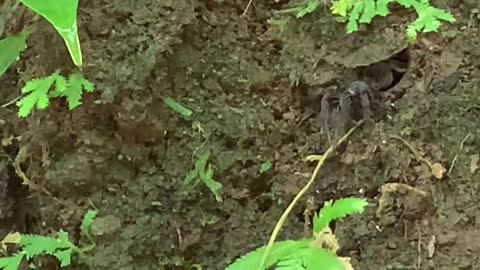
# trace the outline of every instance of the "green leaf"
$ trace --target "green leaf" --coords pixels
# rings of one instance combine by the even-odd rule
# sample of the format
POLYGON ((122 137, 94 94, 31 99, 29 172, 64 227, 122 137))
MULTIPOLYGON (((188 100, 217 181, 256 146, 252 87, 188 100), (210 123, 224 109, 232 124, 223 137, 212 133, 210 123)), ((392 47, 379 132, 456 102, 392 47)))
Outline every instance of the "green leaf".
POLYGON ((326 270, 344 270, 343 266, 335 255, 328 252, 320 248, 316 247, 312 247, 306 250, 305 250, 300 254, 306 266, 306 270, 319 270, 317 269, 326 270))
POLYGON ((369 24, 375 16, 386 16, 389 12, 388 5, 392 2, 396 2, 406 8, 413 8, 419 16, 407 29, 407 37, 411 40, 415 40, 418 32, 437 32, 443 21, 452 23, 456 21, 454 17, 448 12, 431 6, 428 0, 334 0, 331 8, 331 12, 347 19, 347 23, 346 28, 348 33, 358 31, 358 23, 369 24))
POLYGON ((332 201, 325 202, 324 206, 319 212, 314 215, 313 220, 313 229, 314 233, 318 233, 328 226, 329 226, 330 222, 337 219, 342 218, 355 213, 362 213, 364 209, 368 204, 367 199, 349 198, 343 198, 336 201, 332 205, 332 201))
POLYGON ((181 115, 186 118, 191 116, 193 112, 189 109, 185 107, 181 104, 175 101, 171 98, 165 98, 164 101, 165 104, 173 110, 181 115))
POLYGON ((81 226, 80 225, 81 233, 88 238, 92 238, 90 236, 90 227, 94 220, 97 214, 98 213, 94 210, 88 210, 86 214, 84 215, 81 226))
POLYGON ((22 88, 21 92, 28 95, 19 100, 16 104, 19 108, 18 116, 25 117, 29 115, 32 111, 35 106, 38 109, 44 109, 48 107, 49 101, 48 93, 53 84, 60 75, 56 72, 51 75, 45 78, 33 79, 26 83, 26 85, 22 88))
POLYGON ((50 22, 64 40, 74 64, 80 67, 82 66, 82 56, 77 27, 77 16, 78 0, 20 0, 23 4, 50 22))
POLYGON ((0 78, 4 74, 7 69, 17 60, 21 52, 23 52, 26 48, 26 40, 32 31, 25 29, 22 32, 16 35, 10 36, 4 39, 0 40, 0 78))
POLYGON ((17 253, 16 255, 9 257, 0 258, 0 269, 5 270, 17 270, 24 256, 24 254, 22 253, 17 253))
POLYGON ((81 103, 82 91, 91 92, 94 90, 94 85, 83 77, 80 73, 74 73, 69 76, 68 83, 67 87, 63 91, 59 92, 61 96, 66 97, 69 108, 71 110, 82 104, 81 103))
POLYGON ((54 255, 60 263, 60 266, 63 267, 67 266, 71 264, 71 257, 73 250, 73 249, 69 248, 71 249, 59 250, 58 250, 53 253, 53 257, 54 255))
MULTIPOLYGON (((288 259, 292 254, 296 254, 301 251, 309 248, 310 240, 294 241, 289 240, 285 241, 275 242, 273 245, 265 265, 265 269, 274 265, 282 260, 288 259)), ((233 263, 225 268, 225 270, 253 270, 258 268, 263 256, 265 249, 265 245, 245 255, 238 259, 233 263)))
POLYGON ((83 91, 90 92, 94 91, 94 85, 83 77, 81 74, 77 73, 71 74, 68 79, 68 81, 57 71, 47 77, 34 79, 30 80, 22 89, 22 93, 29 94, 17 102, 17 106, 19 107, 19 111, 18 115, 21 117, 25 117, 29 115, 35 106, 38 109, 44 109, 48 107, 50 97, 66 97, 70 111, 81 104, 81 98, 83 91), (55 86, 55 90, 50 92, 52 86, 55 86))
POLYGON ((259 172, 261 174, 263 174, 270 170, 272 167, 272 163, 273 162, 268 161, 264 162, 260 165, 259 172))
POLYGON ((31 259, 32 257, 40 255, 45 254, 56 256, 55 254, 59 251, 61 255, 63 251, 69 250, 70 254, 76 246, 70 242, 68 238, 68 235, 65 231, 61 230, 57 233, 57 238, 50 237, 37 235, 22 235, 20 240, 20 244, 23 248, 23 252, 24 252, 27 259, 31 259))
POLYGON ((214 180, 213 177, 214 172, 212 167, 211 164, 207 164, 207 169, 208 170, 204 171, 203 170, 199 171, 199 176, 200 178, 207 187, 214 195, 217 202, 222 202, 222 195, 221 193, 223 186, 222 184, 214 180))
POLYGON ((199 182, 203 182, 208 189, 213 193, 215 197, 218 202, 222 202, 221 188, 223 188, 222 184, 214 180, 213 177, 214 171, 210 163, 208 165, 208 161, 210 154, 208 151, 203 154, 199 156, 195 163, 194 169, 187 174, 184 180, 184 184, 194 186, 198 184, 199 182))

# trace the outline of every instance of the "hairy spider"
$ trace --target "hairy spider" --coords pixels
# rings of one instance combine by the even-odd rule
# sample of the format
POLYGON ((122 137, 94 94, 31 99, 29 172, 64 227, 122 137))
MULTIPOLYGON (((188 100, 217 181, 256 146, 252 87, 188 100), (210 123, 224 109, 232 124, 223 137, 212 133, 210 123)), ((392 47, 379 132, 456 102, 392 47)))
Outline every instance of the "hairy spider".
POLYGON ((360 109, 363 120, 367 123, 372 123, 372 112, 370 106, 370 100, 373 99, 373 94, 371 89, 364 81, 353 81, 346 90, 336 95, 325 94, 321 100, 321 110, 319 116, 322 128, 327 135, 330 141, 335 140, 342 136, 354 120, 360 120, 358 116, 360 113, 360 109))

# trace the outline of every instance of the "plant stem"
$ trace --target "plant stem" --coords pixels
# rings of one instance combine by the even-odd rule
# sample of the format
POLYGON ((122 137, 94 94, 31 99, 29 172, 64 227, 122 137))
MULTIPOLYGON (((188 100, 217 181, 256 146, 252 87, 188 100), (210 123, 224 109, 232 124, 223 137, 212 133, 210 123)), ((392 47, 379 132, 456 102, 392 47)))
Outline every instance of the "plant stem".
POLYGON ((313 183, 317 176, 324 162, 333 152, 337 147, 339 145, 345 142, 348 138, 358 127, 362 125, 364 121, 362 119, 357 125, 353 127, 336 143, 330 146, 324 154, 316 157, 318 161, 310 179, 307 183, 299 192, 294 198, 282 215, 278 221, 274 229, 267 245, 263 254, 261 262, 259 266, 258 270, 264 270, 266 260, 273 245, 280 231, 288 216, 299 199, 303 196, 313 183))

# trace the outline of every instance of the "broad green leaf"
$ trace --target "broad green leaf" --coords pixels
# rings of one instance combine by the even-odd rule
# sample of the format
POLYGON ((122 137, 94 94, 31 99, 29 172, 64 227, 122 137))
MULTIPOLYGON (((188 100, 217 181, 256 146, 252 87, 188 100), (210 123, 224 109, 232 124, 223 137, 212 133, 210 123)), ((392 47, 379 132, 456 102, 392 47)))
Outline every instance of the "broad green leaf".
POLYGON ((302 251, 299 255, 303 260, 303 261, 306 266, 306 270, 319 270, 317 269, 326 270, 344 270, 344 268, 335 255, 328 252, 320 248, 316 247, 312 247, 302 251))
MULTIPOLYGON (((287 240, 285 241, 275 242, 272 248, 265 264, 265 268, 271 267, 283 259, 287 259, 294 254, 306 249, 309 249, 310 240, 294 241, 287 240)), ((231 265, 227 266, 225 270, 253 270, 258 268, 262 259, 265 248, 264 246, 249 253, 238 259, 231 265)))
POLYGON ((16 255, 9 257, 0 258, 0 269, 5 270, 17 270, 24 256, 24 254, 22 253, 17 253, 16 255))
POLYGON ((78 35, 77 20, 77 16, 78 0, 20 0, 23 4, 50 22, 60 35, 65 42, 74 64, 81 68, 82 65, 82 54, 78 35))
POLYGON ((2 76, 5 72, 18 58, 20 54, 26 47, 26 40, 32 31, 25 29, 22 32, 16 35, 10 36, 4 39, 0 40, 0 76, 2 76))
POLYGON ((315 234, 321 231, 329 225, 331 221, 356 213, 362 213, 364 209, 368 204, 365 199, 351 198, 343 198, 336 201, 332 204, 332 201, 326 202, 323 207, 318 213, 314 215, 313 222, 313 230, 315 234))

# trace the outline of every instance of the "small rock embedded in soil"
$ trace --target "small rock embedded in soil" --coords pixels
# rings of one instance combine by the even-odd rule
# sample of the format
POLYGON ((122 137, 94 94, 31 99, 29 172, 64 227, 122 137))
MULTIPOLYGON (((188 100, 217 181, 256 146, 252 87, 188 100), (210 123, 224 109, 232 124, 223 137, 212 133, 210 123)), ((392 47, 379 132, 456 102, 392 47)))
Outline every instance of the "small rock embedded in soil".
POLYGON ((96 218, 92 224, 91 227, 91 231, 92 235, 97 236, 106 236, 111 235, 116 232, 121 228, 121 220, 118 218, 112 215, 107 215, 105 216, 96 218))
POLYGON ((456 232, 452 231, 448 231, 450 232, 443 233, 439 235, 438 234, 437 241, 438 246, 449 246, 455 244, 456 240, 457 240, 457 236, 456 232))
POLYGON ((405 184, 397 183, 388 183, 381 187, 381 195, 379 199, 379 205, 377 211, 376 216, 382 226, 387 226, 392 225, 397 222, 399 218, 404 218, 410 220, 420 219, 425 216, 428 211, 432 208, 432 200, 428 193, 419 189, 405 184))

